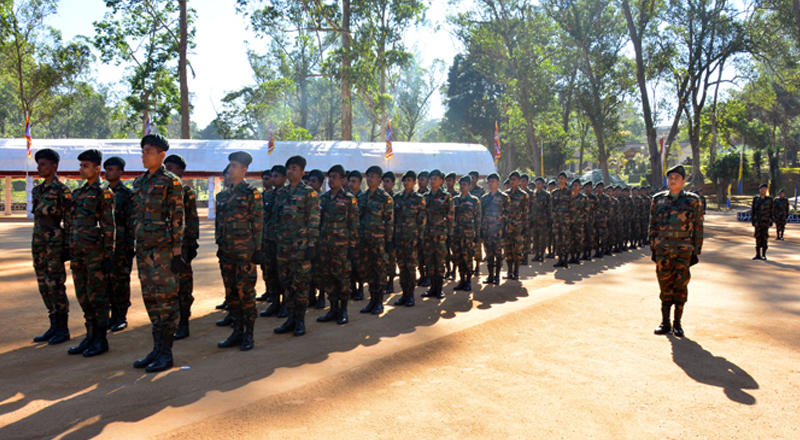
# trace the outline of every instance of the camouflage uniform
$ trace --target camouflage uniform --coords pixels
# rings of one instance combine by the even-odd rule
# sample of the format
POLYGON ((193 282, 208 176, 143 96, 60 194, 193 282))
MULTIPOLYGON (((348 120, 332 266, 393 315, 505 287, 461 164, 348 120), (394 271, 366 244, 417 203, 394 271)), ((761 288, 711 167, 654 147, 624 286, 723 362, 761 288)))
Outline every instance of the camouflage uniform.
MULTIPOLYGON (((445 260, 446 266, 446 275, 451 275, 451 280, 455 273, 456 258, 454 254, 454 237, 448 237, 448 241, 449 245, 447 249, 447 255, 445 260)), ((458 196, 460 192, 454 188, 451 190, 445 187, 443 187, 446 193, 453 199, 458 196)))
POLYGON ((584 230, 585 235, 582 250, 584 253, 584 258, 588 259, 591 258, 593 250, 600 249, 596 246, 597 240, 596 238, 597 232, 595 228, 598 208, 598 199, 596 195, 590 193, 589 195, 583 194, 588 200, 586 219, 584 230))
POLYGON ((572 196, 571 205, 571 223, 570 227, 571 247, 571 251, 575 260, 579 259, 582 252, 583 252, 587 236, 586 232, 589 219, 590 201, 585 194, 580 192, 572 196))
MULTIPOLYGON (((418 285, 423 286, 429 285, 431 274, 429 267, 429 264, 426 260, 426 252, 425 239, 419 241, 419 247, 417 255, 418 257, 418 266, 420 275, 420 279, 418 285)), ((427 197, 430 192, 429 188, 422 188, 417 191, 427 202, 427 197)))
POLYGON ((341 299, 349 299, 349 292, 347 286, 351 273, 351 263, 347 256, 349 248, 355 249, 358 243, 358 225, 359 221, 357 199, 350 193, 341 188, 335 195, 328 191, 320 197, 320 248, 319 253, 322 278, 321 286, 326 286, 332 309, 341 299))
POLYGON ((550 235, 550 224, 551 212, 550 193, 543 189, 535 192, 532 198, 532 207, 531 214, 532 224, 531 228, 533 233, 533 246, 536 258, 543 262, 546 251, 547 239, 550 235))
MULTIPOLYGON (((475 246, 475 254, 474 258, 475 264, 475 273, 477 274, 479 270, 479 266, 482 260, 482 250, 480 245, 475 246)), ((470 194, 475 195, 480 201, 486 192, 483 187, 480 186, 476 184, 472 186, 470 190, 470 194)))
POLYGON ((620 211, 620 206, 619 199, 612 195, 609 195, 609 204, 607 224, 608 226, 608 234, 609 247, 607 253, 614 251, 618 251, 619 241, 619 225, 620 219, 619 215, 620 211))
POLYGON ((444 265, 447 254, 447 238, 453 235, 453 224, 454 220, 453 201, 452 197, 441 187, 437 192, 430 192, 425 196, 426 202, 427 221, 425 235, 425 248, 426 262, 431 275, 436 279, 444 276, 444 265))
POLYGON ((67 186, 55 178, 50 184, 42 183, 32 189, 32 213, 34 217, 34 223, 31 246, 33 258, 33 265, 35 270, 39 291, 50 315, 61 314, 67 314, 69 310, 69 302, 67 297, 65 284, 66 278, 64 255, 69 248, 70 208, 72 200, 72 194, 67 186))
POLYGON ((474 259, 476 243, 480 246, 480 237, 482 212, 480 199, 469 193, 465 196, 459 195, 453 199, 455 218, 454 235, 452 240, 454 252, 455 263, 461 270, 463 279, 471 277, 472 259, 474 259))
POLYGON ((104 258, 112 258, 114 251, 114 237, 115 229, 114 210, 114 195, 108 188, 104 189, 98 179, 93 185, 85 184, 73 194, 70 217, 70 257, 77 298, 83 310, 85 322, 94 322, 96 326, 106 327, 108 323, 110 304, 106 291, 105 278, 102 268, 104 258))
POLYGON ((265 256, 265 262, 263 265, 262 270, 267 292, 272 299, 272 304, 276 307, 271 307, 271 309, 279 309, 280 297, 282 293, 277 261, 277 239, 274 216, 274 206, 276 202, 279 188, 276 187, 264 193, 262 197, 263 203, 263 237, 262 246, 265 256))
POLYGON ((182 255, 187 264, 186 271, 176 275, 178 279, 179 288, 178 293, 178 303, 181 310, 185 311, 187 318, 190 316, 190 308, 194 301, 193 292, 193 273, 190 260, 188 254, 190 249, 196 250, 199 246, 198 244, 199 234, 199 217, 197 212, 196 197, 193 191, 189 185, 183 185, 183 192, 185 225, 182 249, 182 255))
POLYGON ((132 258, 134 251, 134 240, 133 231, 127 229, 128 225, 127 218, 134 214, 131 210, 131 190, 120 181, 115 188, 110 188, 114 195, 114 214, 116 227, 114 252, 112 260, 113 264, 113 271, 107 280, 107 293, 112 312, 116 309, 118 314, 123 310, 127 311, 130 306, 130 276, 132 268, 132 258))
POLYGON ((567 255, 571 250, 571 233, 572 213, 573 209, 572 204, 572 198, 570 189, 567 185, 564 189, 557 188, 551 193, 552 217, 551 216, 555 255, 561 260, 566 261, 567 255))
POLYGON ((783 239, 784 234, 788 216, 789 214, 789 200, 784 197, 779 197, 774 199, 773 204, 774 219, 776 226, 777 237, 780 239, 783 239))
POLYGON ((765 250, 768 248, 769 230, 773 220, 774 214, 773 209, 773 198, 769 196, 762 197, 758 196, 753 198, 751 209, 751 223, 755 229, 754 236, 756 239, 756 246, 765 250))
POLYGON ((595 248, 597 249, 596 256, 601 257, 608 251, 610 250, 609 237, 609 228, 608 224, 609 218, 609 213, 611 202, 611 198, 606 194, 604 193, 597 197, 597 207, 594 219, 594 238, 595 248))
POLYGON ((487 265, 489 269, 490 278, 498 278, 503 259, 505 222, 509 215, 510 207, 509 209, 510 200, 507 194, 501 191, 494 193, 488 192, 480 198, 482 211, 481 228, 481 239, 484 245, 486 256, 487 265))
POLYGON ((632 201, 629 196, 622 195, 619 199, 620 219, 620 235, 619 239, 623 249, 627 248, 627 244, 631 237, 631 229, 633 218, 632 201))
POLYGON ((509 210, 505 225, 505 247, 506 251, 505 256, 511 270, 511 265, 519 265, 522 261, 524 249, 526 230, 528 218, 530 202, 530 198, 527 192, 519 188, 515 190, 511 190, 507 192, 509 199, 509 210))
POLYGON ((406 300, 402 304, 408 305, 408 300, 412 299, 415 286, 415 275, 420 244, 424 240, 427 219, 426 200, 422 195, 413 190, 407 194, 403 191, 394 194, 394 213, 396 254, 398 258, 400 273, 400 284, 406 300))
POLYGON ((369 291, 372 295, 376 295, 383 290, 388 264, 388 257, 385 246, 387 242, 393 239, 394 220, 393 215, 393 201, 390 195, 382 188, 377 188, 374 192, 364 191, 357 197, 360 218, 358 235, 359 239, 358 254, 358 270, 360 280, 368 284, 369 291))
POLYGON ((281 287, 286 299, 286 307, 292 309, 298 308, 304 310, 308 303, 308 295, 311 279, 311 263, 306 257, 306 252, 309 247, 316 247, 319 236, 319 202, 317 193, 306 183, 301 182, 293 189, 289 184, 278 190, 272 218, 277 247, 277 261, 281 287))

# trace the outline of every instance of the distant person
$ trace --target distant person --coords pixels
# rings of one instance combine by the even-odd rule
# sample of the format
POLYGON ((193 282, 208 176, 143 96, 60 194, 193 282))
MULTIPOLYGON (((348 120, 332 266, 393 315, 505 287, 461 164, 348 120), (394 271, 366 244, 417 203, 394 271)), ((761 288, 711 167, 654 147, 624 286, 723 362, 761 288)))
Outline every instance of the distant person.
MULTIPOLYGON (((396 247, 390 252, 388 252, 387 280, 385 288, 385 293, 389 294, 394 293, 394 279, 397 275, 397 270, 396 247)), ((394 199, 395 195, 394 189, 396 182, 396 177, 393 171, 385 171, 382 177, 382 184, 385 191, 394 199)))
POLYGON ((388 263, 388 252, 393 251, 394 215, 393 199, 381 186, 383 171, 378 165, 368 167, 366 174, 367 182, 367 191, 362 192, 357 198, 360 216, 359 231, 358 230, 359 242, 357 257, 358 261, 358 270, 361 280, 368 285, 370 300, 367 306, 361 309, 361 313, 381 314, 384 309, 385 280, 388 263))
POLYGON ((784 234, 789 212, 789 201, 785 196, 785 192, 782 188, 779 192, 779 197, 775 199, 773 204, 774 218, 777 230, 776 233, 777 235, 776 240, 784 240, 784 234))
POLYGON ((759 195, 753 198, 751 209, 751 224, 755 227, 754 235, 756 242, 756 255, 752 260, 767 260, 766 255, 766 251, 768 247, 769 231, 773 221, 774 213, 773 199, 767 194, 768 188, 768 184, 762 183, 759 187, 759 195))
POLYGON ((397 260, 399 267, 402 295, 393 305, 398 306, 414 307, 415 303, 414 291, 416 280, 416 271, 419 254, 420 244, 424 240, 427 217, 425 198, 414 189, 418 178, 413 170, 409 170, 402 177, 403 190, 394 195, 394 205, 395 243, 397 260))
POLYGON ((502 268, 504 246, 504 233, 509 212, 509 195, 499 190, 500 179, 498 173, 490 173, 487 178, 488 191, 480 198, 482 211, 481 228, 481 240, 484 245, 489 276, 482 282, 496 285, 500 284, 500 272, 502 268))
POLYGON ((700 197, 703 213, 705 215, 707 211, 707 200, 705 196, 703 194, 703 190, 699 188, 698 188, 696 192, 696 194, 700 197))
POLYGON ((481 218, 482 214, 480 199, 470 193, 471 180, 469 174, 459 179, 460 193, 453 199, 455 216, 452 242, 455 261, 460 277, 459 283, 455 286, 454 290, 471 291, 472 263, 475 245, 480 245, 481 218))
MULTIPOLYGON (((312 259, 311 280, 308 296, 309 300, 308 306, 317 309, 325 309, 325 286, 323 280, 322 272, 319 268, 320 260, 320 253, 318 253, 313 261, 312 259)), ((315 192, 320 196, 324 193, 325 175, 323 171, 318 169, 313 169, 308 174, 308 183, 315 192)), ((321 199, 318 197, 318 201, 321 199)))
MULTIPOLYGON (((477 170, 473 170, 468 173, 471 180, 471 186, 470 193, 475 196, 480 200, 485 193, 485 189, 478 184, 480 176, 480 174, 477 170)), ((480 265, 482 261, 483 257, 482 253, 482 249, 480 245, 475 246, 475 255, 474 260, 475 262, 473 275, 477 277, 480 276, 480 265)))
POLYGON ((445 260, 447 256, 448 240, 453 234, 454 211, 452 198, 443 187, 445 175, 439 169, 434 169, 430 174, 431 190, 425 195, 426 201, 427 219, 424 244, 425 250, 425 259, 431 280, 431 288, 424 293, 420 296, 439 299, 444 298, 443 288, 445 267, 445 260))

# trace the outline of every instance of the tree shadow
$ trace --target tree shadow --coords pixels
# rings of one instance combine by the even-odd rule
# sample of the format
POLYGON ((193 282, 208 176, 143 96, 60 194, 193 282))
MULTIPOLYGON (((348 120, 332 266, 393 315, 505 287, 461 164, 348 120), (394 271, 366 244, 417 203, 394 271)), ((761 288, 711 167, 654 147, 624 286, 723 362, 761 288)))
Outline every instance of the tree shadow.
POLYGON ((700 383, 722 388, 726 396, 732 401, 746 405, 756 405, 756 398, 743 390, 759 390, 759 385, 752 376, 736 365, 723 357, 718 357, 709 352, 696 342, 689 339, 669 336, 670 343, 672 344, 673 360, 689 377, 700 383))

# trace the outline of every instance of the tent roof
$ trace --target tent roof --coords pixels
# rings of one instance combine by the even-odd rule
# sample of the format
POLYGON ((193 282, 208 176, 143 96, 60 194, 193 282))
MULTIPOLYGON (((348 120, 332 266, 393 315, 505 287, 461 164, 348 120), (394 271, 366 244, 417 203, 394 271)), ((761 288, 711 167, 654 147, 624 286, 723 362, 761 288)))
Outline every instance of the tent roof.
MULTIPOLYGON (((603 177, 601 169, 593 169, 580 176, 581 183, 584 184, 588 181, 591 181, 593 185, 603 182, 603 177)), ((632 187, 630 186, 635 186, 625 181, 617 176, 610 174, 610 185, 632 187)))
MULTIPOLYGON (((171 140, 169 154, 180 154, 188 162, 187 177, 199 177, 219 173, 228 162, 227 156, 233 151, 246 150, 255 158, 249 169, 254 175, 277 164, 284 164, 288 158, 294 155, 301 155, 307 159, 307 170, 318 168, 326 172, 332 165, 341 164, 347 169, 365 170, 372 165, 378 165, 387 170, 403 173, 410 169, 418 171, 438 168, 445 172, 453 171, 462 175, 475 169, 483 176, 495 171, 494 162, 487 148, 476 144, 393 142, 394 157, 388 160, 384 159, 385 143, 338 141, 304 141, 298 142, 276 141, 274 154, 268 154, 268 141, 226 140, 171 140)), ((90 139, 34 139, 33 154, 40 149, 51 148, 60 153, 59 174, 69 175, 79 169, 78 154, 85 149, 96 148, 104 153, 104 157, 119 156, 126 160, 126 172, 142 173, 140 141, 136 139, 121 140, 113 139, 98 140, 90 139)), ((33 158, 26 158, 27 145, 25 139, 0 139, 0 175, 24 175, 25 171, 35 172, 36 166, 33 158)))

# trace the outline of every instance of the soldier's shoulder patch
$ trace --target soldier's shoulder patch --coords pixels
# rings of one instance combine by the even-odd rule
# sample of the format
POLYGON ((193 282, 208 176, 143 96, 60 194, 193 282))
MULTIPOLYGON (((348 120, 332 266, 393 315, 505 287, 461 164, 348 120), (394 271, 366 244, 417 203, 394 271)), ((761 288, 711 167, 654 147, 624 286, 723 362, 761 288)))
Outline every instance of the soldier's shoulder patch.
POLYGON ((255 200, 259 200, 261 199, 261 195, 259 191, 255 190, 254 192, 253 190, 253 195, 255 200))
POLYGON ((112 198, 112 194, 108 191, 105 191, 104 194, 104 198, 106 199, 110 199, 112 198))
POLYGON ((177 176, 172 176, 172 179, 173 185, 178 186, 182 186, 182 184, 180 180, 177 176))
POLYGON ((64 192, 64 196, 66 199, 70 199, 72 198, 72 194, 71 191, 68 190, 64 192))

